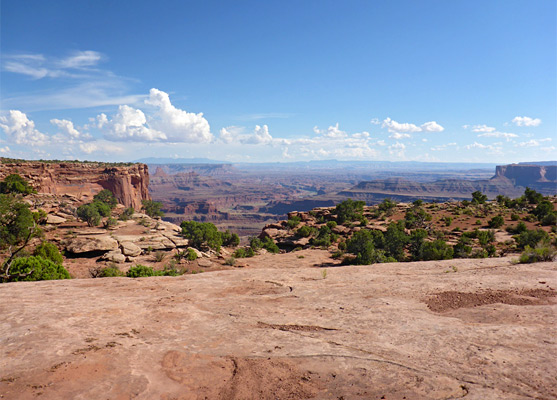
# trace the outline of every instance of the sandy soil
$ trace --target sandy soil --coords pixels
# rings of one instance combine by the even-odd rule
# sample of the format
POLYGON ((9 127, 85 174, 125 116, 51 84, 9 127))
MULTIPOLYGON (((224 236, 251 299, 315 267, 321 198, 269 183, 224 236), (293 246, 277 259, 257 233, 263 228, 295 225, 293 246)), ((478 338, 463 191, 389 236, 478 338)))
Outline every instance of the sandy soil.
POLYGON ((458 399, 557 399, 557 347, 555 337, 557 322, 557 263, 513 265, 510 258, 463 260, 318 268, 326 252, 306 250, 282 255, 262 255, 249 260, 243 268, 177 277, 80 279, 65 281, 0 284, 0 396, 4 399, 458 399))

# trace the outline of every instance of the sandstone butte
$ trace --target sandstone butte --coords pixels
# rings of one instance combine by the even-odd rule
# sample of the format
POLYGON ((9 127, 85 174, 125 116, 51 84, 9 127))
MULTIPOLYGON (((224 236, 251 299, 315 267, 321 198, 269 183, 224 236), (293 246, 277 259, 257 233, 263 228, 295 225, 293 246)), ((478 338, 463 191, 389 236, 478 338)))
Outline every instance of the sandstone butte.
POLYGON ((95 194, 104 189, 112 191, 120 203, 128 207, 133 207, 137 210, 141 209, 142 201, 151 199, 148 189, 149 183, 149 174, 147 165, 143 164, 119 165, 91 162, 57 162, 23 161, 21 162, 0 162, 0 180, 13 173, 17 173, 27 180, 39 193, 60 194, 72 195, 78 199, 91 199, 95 194))

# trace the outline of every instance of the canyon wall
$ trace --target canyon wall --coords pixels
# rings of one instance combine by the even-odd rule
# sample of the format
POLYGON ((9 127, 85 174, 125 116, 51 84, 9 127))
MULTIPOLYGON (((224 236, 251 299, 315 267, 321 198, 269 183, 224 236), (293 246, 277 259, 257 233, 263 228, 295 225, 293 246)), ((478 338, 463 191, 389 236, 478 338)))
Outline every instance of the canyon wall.
POLYGON ((124 205, 133 207, 138 210, 142 208, 142 200, 151 200, 148 189, 149 183, 149 174, 147 164, 118 164, 87 162, 56 162, 28 161, 20 160, 13 162, 0 159, 0 180, 9 174, 16 173, 20 175, 25 179, 40 193, 63 194, 69 194, 86 201, 90 200, 96 194, 105 188, 112 191, 119 202, 124 205))
POLYGON ((556 194, 557 190, 557 165, 539 165, 517 164, 511 164, 509 165, 497 166, 495 175, 491 180, 509 180, 514 186, 528 187, 546 195, 556 194))

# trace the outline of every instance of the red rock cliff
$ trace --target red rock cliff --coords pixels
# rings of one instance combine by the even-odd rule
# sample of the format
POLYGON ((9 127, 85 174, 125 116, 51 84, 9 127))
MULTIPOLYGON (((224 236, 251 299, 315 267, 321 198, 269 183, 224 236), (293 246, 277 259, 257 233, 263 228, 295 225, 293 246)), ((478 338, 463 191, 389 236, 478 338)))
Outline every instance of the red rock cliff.
POLYGON ((147 165, 143 164, 119 165, 92 162, 88 163, 22 161, 10 163, 0 163, 0 180, 11 173, 17 173, 26 179, 39 193, 69 194, 84 200, 89 200, 97 193, 103 189, 111 190, 120 203, 126 206, 131 206, 138 210, 140 209, 142 200, 151 200, 148 189, 149 181, 149 174, 147 165))

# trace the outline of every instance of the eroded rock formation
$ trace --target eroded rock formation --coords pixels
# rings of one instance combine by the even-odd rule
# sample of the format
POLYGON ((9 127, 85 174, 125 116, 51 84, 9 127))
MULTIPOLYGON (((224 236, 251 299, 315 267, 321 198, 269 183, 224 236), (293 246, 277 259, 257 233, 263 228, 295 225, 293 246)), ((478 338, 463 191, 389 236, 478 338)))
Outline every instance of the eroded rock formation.
POLYGON ((91 198, 101 190, 106 189, 111 190, 121 204, 139 209, 142 205, 142 200, 147 200, 151 198, 148 190, 149 180, 148 166, 144 164, 119 165, 91 162, 52 162, 30 161, 6 162, 0 158, 0 180, 11 173, 17 173, 26 179, 39 193, 60 194, 58 195, 68 194, 84 200, 91 198))

